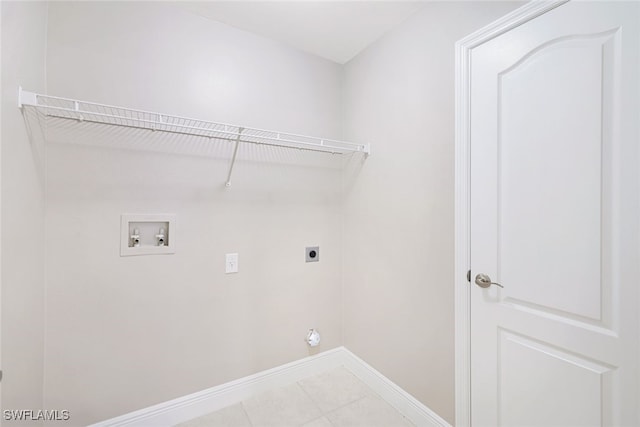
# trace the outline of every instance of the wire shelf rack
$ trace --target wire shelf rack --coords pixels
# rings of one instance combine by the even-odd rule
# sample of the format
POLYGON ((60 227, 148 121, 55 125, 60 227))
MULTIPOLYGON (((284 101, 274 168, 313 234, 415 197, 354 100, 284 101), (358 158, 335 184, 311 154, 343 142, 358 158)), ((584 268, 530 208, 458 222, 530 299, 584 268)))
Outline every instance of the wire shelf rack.
POLYGON ((41 111, 47 116, 86 122, 189 135, 234 142, 235 146, 226 182, 227 187, 231 184, 230 179, 240 143, 258 144, 337 154, 363 153, 368 156, 370 149, 369 144, 362 144, 255 128, 188 118, 155 112, 139 110, 35 93, 19 88, 19 108, 34 107, 41 111))

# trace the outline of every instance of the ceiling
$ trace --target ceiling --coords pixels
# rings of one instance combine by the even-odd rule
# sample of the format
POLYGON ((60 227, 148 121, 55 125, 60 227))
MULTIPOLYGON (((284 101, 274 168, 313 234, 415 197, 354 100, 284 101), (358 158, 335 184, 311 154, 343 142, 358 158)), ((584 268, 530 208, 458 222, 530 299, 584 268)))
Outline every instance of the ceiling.
POLYGON ((285 43, 299 49, 342 64, 350 60, 370 44, 414 13, 425 4, 420 1, 222 1, 194 2, 176 2, 177 6, 216 21, 285 43))

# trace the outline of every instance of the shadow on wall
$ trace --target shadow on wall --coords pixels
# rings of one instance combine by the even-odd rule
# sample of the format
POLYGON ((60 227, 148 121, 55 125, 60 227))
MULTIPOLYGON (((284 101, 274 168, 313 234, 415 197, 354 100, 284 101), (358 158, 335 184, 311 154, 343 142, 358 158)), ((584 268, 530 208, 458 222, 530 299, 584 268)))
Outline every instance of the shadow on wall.
POLYGON ((41 188, 44 188, 45 178, 45 145, 46 123, 38 119, 39 113, 32 109, 23 109, 22 114, 28 139, 32 149, 31 150, 34 163, 36 167, 36 171, 41 188))
POLYGON ((342 168, 343 172, 343 187, 342 191, 343 197, 347 197, 352 190, 361 171, 365 164, 367 157, 366 155, 359 153, 355 153, 343 156, 342 168))
MULTIPOLYGON (((176 178, 171 185, 179 185, 181 173, 191 176, 199 170, 201 182, 206 183, 204 189, 229 201, 265 200, 282 202, 327 203, 335 204, 341 202, 344 189, 344 177, 349 182, 353 182, 365 159, 362 153, 340 155, 299 149, 240 142, 231 178, 232 184, 231 188, 225 186, 236 141, 226 139, 159 131, 48 116, 41 111, 25 107, 23 112, 34 150, 41 177, 44 183, 44 145, 46 141, 52 152, 66 152, 65 156, 53 156, 60 161, 66 162, 66 167, 77 169, 75 177, 82 180, 82 173, 92 173, 91 179, 97 179, 87 165, 93 164, 94 172, 99 173, 95 165, 112 169, 112 176, 118 175, 118 169, 128 174, 127 169, 138 169, 140 177, 146 174, 146 181, 151 185, 159 184, 170 177, 176 178)), ((193 184, 186 184, 185 178, 185 193, 193 193, 193 184)), ((111 186, 118 184, 116 177, 111 186)), ((122 184, 130 187, 131 182, 122 184)))

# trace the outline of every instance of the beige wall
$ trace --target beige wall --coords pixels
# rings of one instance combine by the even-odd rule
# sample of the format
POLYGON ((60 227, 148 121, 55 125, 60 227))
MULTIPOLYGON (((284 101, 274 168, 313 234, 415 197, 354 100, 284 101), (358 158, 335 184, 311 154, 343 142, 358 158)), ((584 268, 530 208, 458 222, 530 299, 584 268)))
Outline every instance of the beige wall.
POLYGON ((495 2, 430 2, 419 12, 345 65, 344 138, 372 143, 372 154, 354 179, 350 169, 346 181, 344 237, 344 345, 450 422, 454 422, 454 314, 453 265, 454 215, 454 42, 515 8, 520 4, 495 2))
MULTIPOLYGON (((2 72, 1 181, 1 228, 2 232, 1 257, 2 306, 1 311, 1 359, 4 375, 2 381, 2 409, 42 409, 44 315, 44 205, 42 137, 38 129, 28 129, 17 106, 18 85, 24 85, 40 91, 45 90, 45 52, 47 5, 41 2, 4 2, 0 3, 2 36, 1 57, 2 72)), ((15 425, 29 425, 38 423, 22 422, 15 425)), ((2 425, 14 425, 9 421, 2 425)))
MULTIPOLYGON (((310 355, 304 338, 309 327, 318 328, 323 336, 319 352, 341 345, 341 227, 340 170, 331 155, 309 155, 296 151, 243 146, 230 189, 224 187, 231 147, 228 143, 157 135, 118 128, 85 127, 68 123, 50 123, 47 153, 47 287, 45 408, 69 408, 73 425, 88 424, 194 392, 310 355), (173 213, 177 214, 176 255, 120 257, 120 215, 124 213, 173 213), (239 252, 239 274, 224 274, 224 253, 239 252), (320 263, 304 263, 304 247, 320 244, 320 263)), ((341 66, 174 8, 165 3, 54 2, 50 5, 47 59, 49 94, 64 96, 175 114, 329 137, 340 137, 341 66)))
MULTIPOLYGON (((83 425, 171 399, 309 355, 303 338, 309 326, 318 328, 324 337, 319 352, 343 344, 452 423, 453 419, 453 167, 454 41, 517 7, 517 3, 428 3, 425 8, 343 67, 172 7, 169 3, 51 2, 48 13, 43 3, 2 3, 2 233, 2 321, 3 405, 71 410, 70 425, 83 425), (373 154, 365 163, 353 158, 343 176, 335 158, 277 149, 242 147, 230 190, 223 187, 232 146, 214 142, 58 121, 49 122, 45 177, 38 143, 28 144, 14 98, 5 95, 20 84, 31 90, 44 91, 44 30, 47 26, 47 85, 51 94, 194 117, 372 143, 373 154), (176 213, 177 217, 177 254, 165 256, 119 257, 120 213, 176 213), (224 275, 224 253, 240 252, 240 274, 224 275), (304 264, 303 247, 321 245, 321 263, 304 264), (46 177, 46 244, 42 246, 44 206, 42 184, 46 177), (21 14, 22 27, 7 19, 7 12, 21 14), (40 403, 44 340, 44 402, 40 403), (45 315, 42 278, 47 271, 45 315), (46 319, 46 341, 41 330, 46 319)), ((42 122, 30 116, 25 124, 36 129, 42 122)))

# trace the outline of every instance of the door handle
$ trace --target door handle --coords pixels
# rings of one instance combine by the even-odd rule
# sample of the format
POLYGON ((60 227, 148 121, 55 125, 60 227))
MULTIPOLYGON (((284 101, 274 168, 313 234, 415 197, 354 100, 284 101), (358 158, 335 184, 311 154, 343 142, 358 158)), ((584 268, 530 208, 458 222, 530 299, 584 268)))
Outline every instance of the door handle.
POLYGON ((495 282, 492 282, 490 277, 485 274, 481 273, 475 276, 475 283, 482 288, 487 288, 493 285, 500 286, 498 287, 503 288, 505 287, 500 284, 495 282))

